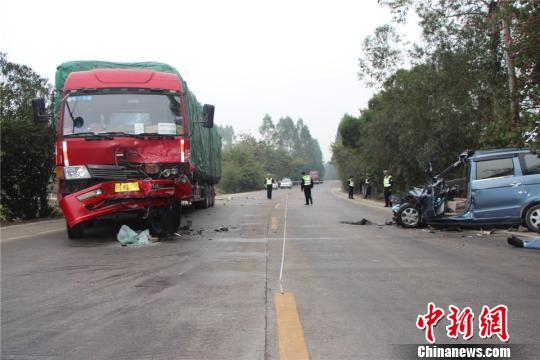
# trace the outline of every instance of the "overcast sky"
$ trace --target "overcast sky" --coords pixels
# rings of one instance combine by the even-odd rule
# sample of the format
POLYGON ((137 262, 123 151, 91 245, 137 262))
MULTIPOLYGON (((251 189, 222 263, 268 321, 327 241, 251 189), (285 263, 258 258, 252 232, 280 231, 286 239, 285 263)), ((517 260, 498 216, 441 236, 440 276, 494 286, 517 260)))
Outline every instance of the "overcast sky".
MULTIPOLYGON (((201 102, 216 105, 216 124, 233 126, 236 134, 249 132, 256 136, 263 117, 267 112, 275 122, 287 115, 296 120, 301 117, 320 144, 326 162, 331 158, 330 145, 334 140, 340 118, 346 113, 358 115, 374 92, 358 80, 357 73, 362 40, 378 26, 390 21, 390 12, 377 4, 377 0, 298 1, 294 0, 250 1, 123 1, 117 0, 56 1, 2 0, 0 20, 0 51, 8 53, 8 60, 29 66, 53 82, 56 65, 71 60, 145 61, 165 62, 176 67, 201 102)), ((415 33, 415 26, 408 26, 408 32, 415 33)))

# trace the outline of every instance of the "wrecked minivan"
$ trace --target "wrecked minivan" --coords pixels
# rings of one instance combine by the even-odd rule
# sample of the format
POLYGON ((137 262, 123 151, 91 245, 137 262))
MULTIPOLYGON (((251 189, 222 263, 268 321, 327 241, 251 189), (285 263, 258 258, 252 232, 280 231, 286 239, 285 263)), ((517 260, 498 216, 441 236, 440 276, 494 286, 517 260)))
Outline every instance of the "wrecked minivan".
POLYGON ((512 226, 525 225, 532 231, 538 231, 540 224, 540 158, 525 148, 501 149, 462 152, 457 161, 436 176, 432 175, 431 165, 428 165, 428 184, 422 187, 413 187, 404 198, 393 197, 393 209, 396 223, 409 229, 423 225, 446 226, 512 226), (465 178, 449 181, 445 180, 454 172, 465 167, 465 178))

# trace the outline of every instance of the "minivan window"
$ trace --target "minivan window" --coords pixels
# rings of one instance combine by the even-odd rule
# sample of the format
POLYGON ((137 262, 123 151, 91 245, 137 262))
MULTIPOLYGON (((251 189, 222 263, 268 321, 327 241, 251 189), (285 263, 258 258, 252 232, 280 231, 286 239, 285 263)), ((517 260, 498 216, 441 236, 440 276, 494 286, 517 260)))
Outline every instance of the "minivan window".
POLYGON ((523 158, 525 166, 524 173, 526 175, 536 174, 540 174, 540 159, 537 154, 532 154, 528 153, 530 154, 525 154, 523 158))
POLYGON ((476 178, 478 180, 492 178, 514 175, 514 167, 512 158, 502 158, 504 159, 499 159, 479 161, 475 164, 477 165, 476 178))

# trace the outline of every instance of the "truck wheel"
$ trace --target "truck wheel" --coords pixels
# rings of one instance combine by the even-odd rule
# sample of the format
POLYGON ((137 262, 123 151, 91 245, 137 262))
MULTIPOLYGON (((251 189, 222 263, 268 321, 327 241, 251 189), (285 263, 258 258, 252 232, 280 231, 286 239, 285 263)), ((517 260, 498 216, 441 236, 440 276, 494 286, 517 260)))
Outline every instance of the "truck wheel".
POLYGON ((67 232, 69 239, 79 239, 84 237, 84 232, 83 223, 76 224, 75 226, 71 227, 66 223, 67 232))
POLYGON ((420 213, 418 209, 414 205, 409 203, 404 203, 400 208, 397 213, 396 220, 398 224, 406 228, 414 228, 420 226, 420 213))
POLYGON ((209 186, 205 186, 204 189, 203 201, 201 203, 201 207, 204 209, 208 209, 206 208, 210 207, 211 200, 210 199, 210 188, 209 186))
POLYGON ((153 207, 150 209, 149 224, 149 230, 151 235, 156 236, 164 236, 176 232, 180 224, 181 210, 181 204, 179 201, 175 201, 168 205, 153 207))
POLYGON ((535 205, 528 209, 525 216, 525 221, 526 225, 530 231, 537 232, 538 232, 540 223, 540 205, 535 205))
POLYGON ((210 206, 213 207, 214 207, 215 203, 215 190, 213 186, 210 187, 211 198, 211 202, 210 206))

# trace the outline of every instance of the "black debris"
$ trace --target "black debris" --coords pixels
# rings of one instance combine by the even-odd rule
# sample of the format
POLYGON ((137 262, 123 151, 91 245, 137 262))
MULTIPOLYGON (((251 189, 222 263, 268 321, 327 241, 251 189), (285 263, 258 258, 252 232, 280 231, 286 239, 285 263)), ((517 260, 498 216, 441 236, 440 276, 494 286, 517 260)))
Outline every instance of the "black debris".
POLYGON ((220 227, 222 228, 214 229, 215 232, 228 232, 229 230, 229 228, 227 227, 220 227))
POLYGON ((358 221, 353 222, 347 221, 341 221, 339 222, 343 224, 358 225, 370 225, 374 224, 370 221, 364 218, 358 221))

